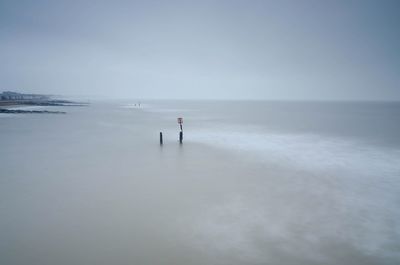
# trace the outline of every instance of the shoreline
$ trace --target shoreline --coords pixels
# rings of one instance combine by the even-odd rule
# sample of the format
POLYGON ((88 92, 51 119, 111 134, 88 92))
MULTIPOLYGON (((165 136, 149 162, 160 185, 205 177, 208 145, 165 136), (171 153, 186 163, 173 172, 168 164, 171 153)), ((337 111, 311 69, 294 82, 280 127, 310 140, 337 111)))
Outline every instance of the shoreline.
POLYGON ((19 106, 85 106, 89 105, 88 103, 84 103, 65 100, 0 100, 0 107, 19 106))
POLYGON ((77 106, 79 107, 88 106, 88 103, 82 103, 65 100, 50 99, 46 99, 34 100, 30 99, 28 100, 0 100, 0 113, 5 114, 66 114, 66 111, 37 110, 25 109, 17 109, 23 107, 68 107, 77 106))
POLYGON ((66 112, 62 111, 57 111, 39 110, 13 110, 0 108, 0 114, 66 114, 66 112))

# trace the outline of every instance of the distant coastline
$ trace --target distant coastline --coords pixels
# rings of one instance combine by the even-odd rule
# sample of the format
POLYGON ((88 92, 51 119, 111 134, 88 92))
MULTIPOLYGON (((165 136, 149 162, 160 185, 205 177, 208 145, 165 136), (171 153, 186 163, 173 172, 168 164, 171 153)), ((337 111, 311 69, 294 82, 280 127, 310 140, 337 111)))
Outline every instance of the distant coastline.
POLYGON ((11 107, 22 106, 46 106, 50 107, 59 106, 85 106, 89 105, 86 103, 72 101, 53 98, 53 96, 38 94, 26 94, 9 91, 5 91, 0 94, 0 113, 17 114, 28 113, 32 113, 37 114, 44 113, 65 114, 66 112, 61 111, 39 110, 30 110, 14 109, 10 109, 11 107))

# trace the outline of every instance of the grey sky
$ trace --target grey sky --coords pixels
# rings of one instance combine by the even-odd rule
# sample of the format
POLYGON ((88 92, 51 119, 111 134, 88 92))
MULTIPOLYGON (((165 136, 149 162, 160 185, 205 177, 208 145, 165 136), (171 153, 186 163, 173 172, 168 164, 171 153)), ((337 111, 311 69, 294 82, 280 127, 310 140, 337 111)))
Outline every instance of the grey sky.
POLYGON ((34 0, 30 1, 0 0, 0 90, 14 90, 25 92, 76 95, 109 95, 114 98, 187 98, 254 99, 400 100, 400 1, 199 1, 50 1, 34 0))

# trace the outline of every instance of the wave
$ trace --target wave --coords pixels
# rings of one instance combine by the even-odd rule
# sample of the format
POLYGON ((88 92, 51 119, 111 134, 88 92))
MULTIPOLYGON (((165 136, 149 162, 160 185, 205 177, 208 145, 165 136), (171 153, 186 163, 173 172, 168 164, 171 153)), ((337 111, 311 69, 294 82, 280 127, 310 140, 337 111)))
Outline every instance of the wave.
POLYGON ((212 131, 206 130, 192 131, 188 134, 191 141, 202 143, 231 150, 236 152, 252 154, 251 158, 261 161, 268 161, 281 164, 289 165, 308 170, 344 170, 353 173, 359 173, 364 175, 385 176, 400 176, 400 150, 366 144, 365 142, 341 138, 329 137, 310 134, 281 134, 268 132, 264 132, 260 129, 251 128, 251 130, 247 130, 235 128, 231 128, 224 130, 212 131))

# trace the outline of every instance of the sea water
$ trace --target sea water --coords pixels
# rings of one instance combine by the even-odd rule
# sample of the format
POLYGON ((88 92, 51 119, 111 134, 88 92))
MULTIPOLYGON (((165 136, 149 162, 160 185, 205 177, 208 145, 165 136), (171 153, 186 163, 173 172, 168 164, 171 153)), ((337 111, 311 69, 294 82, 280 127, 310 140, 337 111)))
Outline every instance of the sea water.
POLYGON ((44 114, 0 114, 0 264, 86 264, 230 264, 400 264, 400 102, 309 102, 247 101, 142 101, 122 101, 96 102, 87 107, 49 107, 49 110, 67 111, 66 115, 44 114), (184 142, 180 146, 178 117, 183 117, 184 142), (163 132, 164 144, 159 146, 159 132, 163 132))

